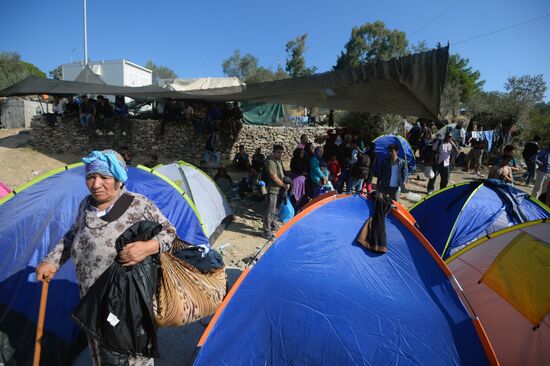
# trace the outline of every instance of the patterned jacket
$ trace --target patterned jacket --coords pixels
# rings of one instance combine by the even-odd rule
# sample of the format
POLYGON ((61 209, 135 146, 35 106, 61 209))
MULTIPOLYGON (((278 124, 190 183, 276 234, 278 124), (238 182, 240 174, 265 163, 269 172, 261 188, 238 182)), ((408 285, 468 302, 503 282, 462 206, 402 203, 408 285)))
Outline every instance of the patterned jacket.
POLYGON ((92 196, 87 196, 80 204, 76 221, 65 235, 55 246, 43 261, 53 264, 59 268, 71 257, 73 258, 79 283, 81 298, 85 294, 98 277, 112 264, 117 255, 115 244, 116 239, 128 228, 135 223, 142 220, 150 220, 162 224, 163 230, 153 238, 158 241, 162 252, 168 251, 176 236, 176 229, 161 212, 152 201, 140 194, 125 191, 124 193, 134 196, 132 202, 124 214, 114 221, 109 222, 97 216, 95 207, 92 206, 92 196))

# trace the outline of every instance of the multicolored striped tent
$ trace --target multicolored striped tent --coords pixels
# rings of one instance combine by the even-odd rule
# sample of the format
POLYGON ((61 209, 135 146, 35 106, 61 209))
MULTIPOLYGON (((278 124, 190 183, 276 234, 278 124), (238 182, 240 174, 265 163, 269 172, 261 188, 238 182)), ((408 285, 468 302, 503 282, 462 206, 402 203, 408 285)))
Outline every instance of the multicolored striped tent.
POLYGON ((501 230, 483 237, 448 258, 447 264, 462 286, 467 297, 483 325, 500 363, 504 365, 549 365, 548 348, 550 341, 550 223, 546 219, 528 222, 501 230))

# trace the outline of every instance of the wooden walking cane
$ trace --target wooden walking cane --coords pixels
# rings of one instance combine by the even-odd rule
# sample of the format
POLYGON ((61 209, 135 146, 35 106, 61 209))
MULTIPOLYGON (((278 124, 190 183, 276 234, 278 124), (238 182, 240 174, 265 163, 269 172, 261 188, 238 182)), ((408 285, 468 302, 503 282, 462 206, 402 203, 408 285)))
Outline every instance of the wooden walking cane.
POLYGON ((46 277, 43 281, 41 296, 39 312, 37 326, 36 334, 34 355, 33 366, 39 366, 41 353, 41 348, 43 336, 43 331, 45 315, 49 283, 50 279, 46 277))

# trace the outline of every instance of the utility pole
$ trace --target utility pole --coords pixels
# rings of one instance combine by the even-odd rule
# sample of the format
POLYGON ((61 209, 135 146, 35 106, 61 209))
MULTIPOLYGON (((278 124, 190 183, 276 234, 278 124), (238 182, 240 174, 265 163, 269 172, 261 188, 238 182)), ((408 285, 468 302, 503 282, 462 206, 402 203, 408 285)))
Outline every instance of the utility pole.
POLYGON ((84 29, 84 64, 87 65, 88 63, 88 57, 87 38, 87 29, 86 10, 86 0, 83 0, 83 7, 84 23, 83 21, 84 29))

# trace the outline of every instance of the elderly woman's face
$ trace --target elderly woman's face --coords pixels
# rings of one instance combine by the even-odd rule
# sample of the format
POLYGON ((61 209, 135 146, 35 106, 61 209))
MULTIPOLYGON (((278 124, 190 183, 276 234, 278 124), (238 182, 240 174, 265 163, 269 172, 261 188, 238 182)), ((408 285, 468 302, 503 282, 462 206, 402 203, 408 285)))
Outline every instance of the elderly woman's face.
POLYGON ((86 180, 86 185, 89 190, 91 195, 98 204, 105 203, 110 201, 116 197, 121 186, 121 183, 117 181, 112 177, 106 176, 97 173, 93 174, 87 175, 86 180))

